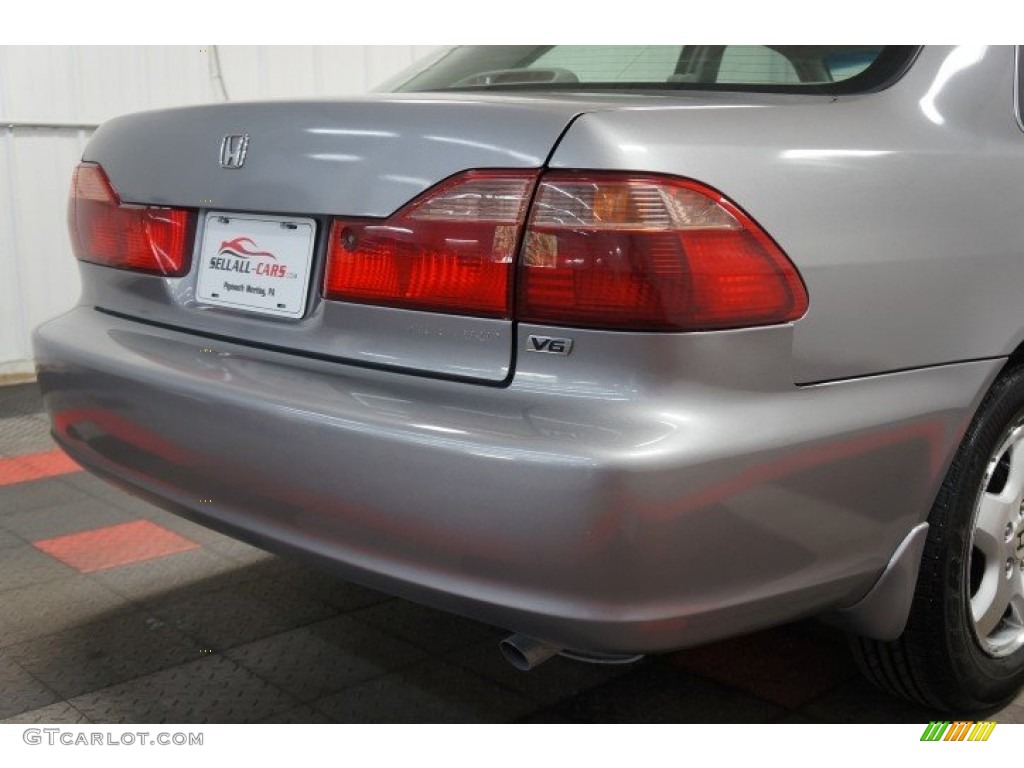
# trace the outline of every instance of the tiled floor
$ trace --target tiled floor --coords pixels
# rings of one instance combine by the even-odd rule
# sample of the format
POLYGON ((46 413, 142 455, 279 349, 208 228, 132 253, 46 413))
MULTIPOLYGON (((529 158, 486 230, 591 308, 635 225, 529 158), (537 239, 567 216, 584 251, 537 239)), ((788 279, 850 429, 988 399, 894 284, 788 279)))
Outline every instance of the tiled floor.
MULTIPOLYGON (((0 388, 0 722, 418 722, 422 721, 637 722, 926 722, 938 716, 890 698, 859 679, 840 635, 812 621, 621 667, 592 666, 557 658, 530 673, 516 672, 499 657, 500 630, 376 593, 228 539, 141 502, 76 469, 54 451, 33 385, 0 388)), ((993 717, 1000 722, 1024 722, 1024 697, 993 717)))

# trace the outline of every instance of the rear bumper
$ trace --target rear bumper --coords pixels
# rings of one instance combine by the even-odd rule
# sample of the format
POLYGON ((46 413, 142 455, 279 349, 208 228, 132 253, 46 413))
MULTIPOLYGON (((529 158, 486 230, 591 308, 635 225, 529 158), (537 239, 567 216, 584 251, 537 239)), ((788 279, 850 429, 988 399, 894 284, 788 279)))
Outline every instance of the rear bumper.
MULTIPOLYGON (((652 347, 661 372, 647 382, 627 377, 599 385, 587 372, 587 350, 599 350, 606 334, 580 332, 574 351, 576 377, 530 369, 524 360, 510 387, 490 387, 361 369, 220 343, 81 308, 36 329, 35 344, 40 383, 59 443, 85 467, 184 515, 255 543, 329 566, 354 581, 571 647, 613 652, 650 652, 695 644, 851 604, 868 592, 903 537, 927 512, 955 446, 1001 361, 974 362, 819 386, 758 385, 742 366, 788 359, 789 327, 674 338, 672 361, 652 347), (707 364, 736 355, 749 363, 707 364)), ((563 362, 536 355, 542 367, 563 362)))

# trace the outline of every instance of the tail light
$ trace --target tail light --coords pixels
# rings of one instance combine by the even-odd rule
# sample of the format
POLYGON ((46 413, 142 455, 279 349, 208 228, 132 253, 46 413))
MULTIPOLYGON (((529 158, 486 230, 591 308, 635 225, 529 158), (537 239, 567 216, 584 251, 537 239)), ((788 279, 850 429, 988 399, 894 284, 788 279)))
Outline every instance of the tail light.
POLYGON ((188 258, 194 227, 194 212, 185 209, 123 204, 100 165, 82 162, 75 170, 72 182, 68 213, 68 221, 73 251, 78 259, 107 266, 141 271, 167 276, 182 276, 188 271, 188 258))
POLYGON ((793 321, 806 313, 807 297, 802 280, 790 261, 760 227, 720 194, 694 181, 650 175, 555 172, 543 175, 529 219, 518 276, 518 319, 527 322, 627 330, 690 331, 765 325, 793 321))
POLYGON ((470 171, 446 181, 383 222, 337 219, 332 224, 324 284, 325 298, 499 318, 511 318, 511 273, 528 203, 538 173, 534 171, 470 171))
MULTIPOLYGON (((750 218, 719 193, 694 181, 647 174, 555 171, 547 173, 504 171, 468 171, 439 184, 386 220, 335 219, 331 226, 323 293, 329 299, 548 324, 621 330, 694 331, 776 324, 799 319, 807 310, 808 297, 798 271, 771 238, 750 218)), ((167 276, 186 274, 196 218, 193 210, 123 203, 100 165, 82 162, 74 172, 68 215, 74 253, 84 261, 167 276)))
POLYGON ((386 220, 335 219, 331 229, 323 295, 329 299, 590 328, 657 331, 694 331, 776 324, 796 320, 806 312, 808 300, 803 283, 791 261, 757 224, 718 192, 693 181, 654 175, 605 172, 549 172, 541 176, 534 196, 537 172, 471 171, 449 179, 386 220), (515 313, 510 282, 516 276, 515 313), (525 224, 517 269, 515 255, 525 224))

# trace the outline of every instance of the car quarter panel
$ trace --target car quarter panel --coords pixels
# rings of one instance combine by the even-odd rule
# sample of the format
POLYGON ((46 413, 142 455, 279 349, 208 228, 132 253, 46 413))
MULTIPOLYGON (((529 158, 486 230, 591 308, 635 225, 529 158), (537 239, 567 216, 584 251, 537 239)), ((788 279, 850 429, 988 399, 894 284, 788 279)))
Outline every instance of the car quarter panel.
MULTIPOLYGON (((324 562, 354 580, 569 646, 618 651, 654 651, 696 643, 853 603, 869 589, 906 533, 927 512, 951 455, 1000 362, 983 361, 803 388, 793 387, 789 359, 793 327, 688 335, 630 334, 627 354, 620 334, 579 330, 571 359, 529 353, 511 385, 503 389, 335 365, 165 330, 81 307, 36 331, 39 380, 58 440, 78 461, 182 513, 253 541, 324 562)), ((530 333, 553 335, 553 327, 520 327, 521 349, 530 333)))
POLYGON ((771 97, 750 98, 746 103, 707 100, 589 113, 575 121, 553 156, 551 166, 665 172, 693 178, 719 189, 758 221, 792 259, 805 279, 810 299, 809 313, 794 325, 793 370, 795 382, 816 382, 1009 354, 1024 340, 1024 314, 1018 298, 1024 281, 1024 218, 1019 215, 1024 193, 1024 137, 1014 118, 1014 49, 1010 46, 925 47, 907 74, 892 87, 877 93, 829 98, 809 96, 774 104, 771 97))

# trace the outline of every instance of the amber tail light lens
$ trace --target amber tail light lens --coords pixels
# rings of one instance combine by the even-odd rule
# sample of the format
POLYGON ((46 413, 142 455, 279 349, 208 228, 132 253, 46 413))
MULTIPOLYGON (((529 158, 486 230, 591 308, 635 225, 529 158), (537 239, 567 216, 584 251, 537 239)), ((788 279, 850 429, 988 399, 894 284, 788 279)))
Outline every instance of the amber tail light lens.
POLYGON ((774 242, 753 220, 714 190, 693 181, 663 176, 613 173, 553 172, 543 175, 530 214, 519 270, 517 320, 536 323, 625 330, 698 331, 783 323, 797 319, 807 312, 808 298, 796 268, 774 242))
POLYGON ((496 318, 511 318, 511 277, 520 235, 537 171, 470 171, 447 180, 385 220, 336 219, 332 224, 324 282, 324 296, 328 299, 496 318))
POLYGON ((68 222, 73 252, 78 260, 119 268, 139 271, 166 276, 182 276, 188 272, 190 252, 195 229, 195 212, 187 209, 124 204, 100 165, 92 163, 82 163, 76 169, 73 176, 68 207, 68 222))

